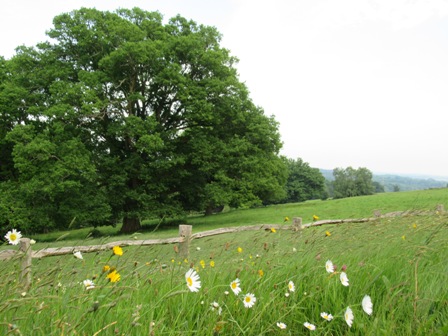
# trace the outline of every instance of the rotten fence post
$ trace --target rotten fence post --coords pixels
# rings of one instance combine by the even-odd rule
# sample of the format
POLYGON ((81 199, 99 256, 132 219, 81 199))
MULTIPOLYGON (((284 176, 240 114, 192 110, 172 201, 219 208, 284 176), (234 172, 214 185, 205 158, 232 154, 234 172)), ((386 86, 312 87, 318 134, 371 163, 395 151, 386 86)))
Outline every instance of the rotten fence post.
POLYGON ((302 222, 302 218, 300 217, 294 217, 293 220, 293 231, 301 231, 303 228, 302 222))
POLYGON ((24 254, 22 255, 21 272, 21 277, 20 277, 24 290, 28 290, 31 284, 31 273, 32 255, 32 251, 31 247, 30 240, 29 238, 21 238, 20 242, 19 251, 24 254))
POLYGON ((188 259, 189 255, 189 249, 192 233, 192 226, 190 225, 179 225, 179 237, 184 239, 180 242, 179 243, 179 254, 181 258, 185 258, 188 259))

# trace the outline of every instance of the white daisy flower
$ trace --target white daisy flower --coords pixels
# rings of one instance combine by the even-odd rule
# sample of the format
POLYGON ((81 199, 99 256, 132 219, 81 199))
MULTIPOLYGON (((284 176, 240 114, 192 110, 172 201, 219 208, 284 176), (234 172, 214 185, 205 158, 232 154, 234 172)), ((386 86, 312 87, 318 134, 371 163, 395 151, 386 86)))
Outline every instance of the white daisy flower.
POLYGON ((350 307, 347 307, 345 314, 344 313, 345 320, 349 327, 351 327, 354 319, 354 316, 352 311, 350 307))
POLYGON ((330 261, 332 260, 327 260, 326 265, 325 263, 326 271, 329 273, 333 273, 334 271, 334 267, 332 262, 330 261))
POLYGON ((346 273, 345 272, 341 272, 340 276, 340 280, 342 284, 342 285, 347 286, 349 286, 349 280, 346 273))
POLYGON ((305 322, 304 325, 307 329, 311 330, 315 330, 316 328, 316 326, 308 322, 305 322))
POLYGON ((83 281, 83 284, 86 290, 89 290, 95 288, 95 285, 93 281, 89 279, 87 279, 83 281))
POLYGON ((244 296, 243 301, 244 305, 246 308, 250 308, 255 304, 256 300, 256 299, 255 295, 251 293, 248 293, 244 296))
POLYGON ((189 269, 185 275, 185 277, 187 284, 188 288, 193 292, 198 292, 201 287, 201 281, 199 281, 200 278, 196 271, 193 269, 189 269))
POLYGON ((290 292, 294 292, 295 290, 295 283, 294 285, 293 281, 289 281, 288 285, 288 289, 290 292))
POLYGON ((222 311, 222 307, 220 307, 220 305, 216 302, 215 301, 210 304, 210 307, 212 311, 213 311, 217 310, 219 315, 221 315, 222 311))
POLYGON ((369 295, 365 295, 362 301, 362 307, 365 312, 369 315, 371 315, 373 311, 373 304, 369 295))
POLYGON ((17 245, 22 237, 22 236, 21 232, 16 230, 17 229, 12 229, 10 232, 9 230, 5 236, 5 237, 8 241, 9 244, 13 245, 17 245))
POLYGON ((230 287, 236 296, 237 295, 241 292, 240 284, 240 281, 238 278, 236 279, 235 280, 231 282, 230 287))
POLYGON ((79 251, 77 251, 73 253, 74 257, 75 257, 82 260, 83 258, 82 253, 79 251))
POLYGON ((319 315, 321 315, 321 317, 328 321, 330 321, 334 318, 333 317, 332 315, 325 312, 323 312, 319 315))
POLYGON ((281 322, 278 322, 276 323, 279 328, 282 329, 286 329, 286 327, 287 327, 285 323, 281 322))

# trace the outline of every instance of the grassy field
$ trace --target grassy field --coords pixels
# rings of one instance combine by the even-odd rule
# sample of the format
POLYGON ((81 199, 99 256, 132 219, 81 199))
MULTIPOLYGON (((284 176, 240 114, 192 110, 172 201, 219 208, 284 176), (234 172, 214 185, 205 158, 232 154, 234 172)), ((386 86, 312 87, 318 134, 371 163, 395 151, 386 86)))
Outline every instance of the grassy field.
MULTIPOLYGON (((304 222, 311 222, 313 214, 323 219, 334 219, 372 217, 373 211, 378 210, 384 213, 403 210, 433 210, 426 215, 383 218, 368 223, 331 225, 306 229, 301 232, 287 230, 242 232, 194 240, 188 260, 179 257, 174 245, 123 247, 123 255, 114 255, 112 251, 84 254, 82 261, 70 255, 33 260, 33 286, 25 292, 19 282, 20 259, 0 262, 2 278, 0 285, 0 335, 318 335, 448 335, 448 295, 446 288, 448 277, 448 214, 433 211, 438 203, 448 206, 448 189, 426 191, 393 193, 347 199, 309 202, 227 212, 209 217, 193 217, 185 219, 195 232, 221 227, 255 224, 282 224, 284 217, 302 217, 304 222), (197 293, 190 291, 185 276, 191 267, 200 277, 201 285, 197 293), (374 304, 371 316, 363 310, 361 303, 366 294, 374 304), (246 294, 253 294, 257 300, 252 307, 246 308, 243 301, 246 294), (230 283, 238 277, 242 291, 236 296, 231 288, 230 283), (106 265, 120 273, 120 281, 112 282, 106 277, 116 280, 116 273, 103 272, 106 265), (349 306, 355 316, 350 328, 345 315, 349 306), (327 272, 325 265, 328 259, 336 266, 334 272, 327 272), (350 285, 344 286, 340 279, 342 270, 346 273, 350 285), (83 280, 94 281, 95 288, 86 289, 83 280), (321 317, 323 311, 335 317, 330 322, 321 317), (303 325, 307 322, 315 326, 316 330, 309 330, 303 325), (295 286, 294 292, 287 286, 291 281, 295 286), (278 326, 279 322, 286 324, 286 330, 278 326)), ((61 244, 70 245, 84 245, 130 238, 115 236, 117 229, 101 228, 103 238, 84 238, 88 230, 72 232, 61 241, 53 243, 38 241, 51 239, 49 235, 32 237, 39 242, 32 249, 61 244)), ((138 238, 176 237, 178 227, 164 227, 152 232, 154 223, 147 221, 148 230, 139 234, 138 238)))

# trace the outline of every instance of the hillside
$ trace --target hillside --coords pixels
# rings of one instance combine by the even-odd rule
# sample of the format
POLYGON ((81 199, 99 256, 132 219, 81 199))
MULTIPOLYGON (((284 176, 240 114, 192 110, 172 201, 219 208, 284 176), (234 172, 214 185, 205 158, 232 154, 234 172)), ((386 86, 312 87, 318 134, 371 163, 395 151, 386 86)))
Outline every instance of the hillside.
MULTIPOLYGON (((373 174, 373 181, 377 182, 384 186, 386 192, 393 192, 396 185, 399 189, 399 191, 424 190, 434 188, 442 188, 447 187, 448 181, 443 181, 437 180, 433 178, 415 178, 406 176, 387 174, 373 174)), ((320 169, 321 173, 322 173, 326 180, 333 181, 333 170, 324 169, 320 169)))

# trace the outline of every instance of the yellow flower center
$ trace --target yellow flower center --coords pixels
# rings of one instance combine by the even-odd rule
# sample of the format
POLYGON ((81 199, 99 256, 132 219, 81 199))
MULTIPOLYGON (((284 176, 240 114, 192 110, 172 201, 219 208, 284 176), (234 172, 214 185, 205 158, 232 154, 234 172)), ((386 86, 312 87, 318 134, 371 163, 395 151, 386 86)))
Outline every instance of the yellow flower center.
POLYGON ((17 238, 16 234, 12 233, 10 236, 10 240, 13 241, 15 241, 17 238))
POLYGON ((190 288, 193 284, 193 281, 190 276, 189 278, 188 276, 187 281, 187 283, 190 288))
POLYGON ((245 299, 245 301, 249 303, 250 301, 251 303, 251 297, 250 296, 246 296, 245 299))
POLYGON ((234 289, 238 287, 236 286, 238 286, 236 282, 232 282, 231 286, 233 290, 234 289))

